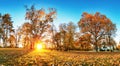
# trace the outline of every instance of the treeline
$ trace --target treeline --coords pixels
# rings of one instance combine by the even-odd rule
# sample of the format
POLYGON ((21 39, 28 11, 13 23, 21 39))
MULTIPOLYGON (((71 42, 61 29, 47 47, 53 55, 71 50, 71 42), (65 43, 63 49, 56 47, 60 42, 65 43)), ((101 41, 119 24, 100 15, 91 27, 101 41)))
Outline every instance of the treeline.
POLYGON ((78 24, 77 25, 72 22, 66 23, 61 23, 57 30, 56 28, 54 20, 57 16, 57 10, 54 8, 49 8, 48 10, 42 9, 44 8, 38 9, 36 9, 33 4, 29 9, 26 5, 26 17, 25 15, 26 22, 21 26, 16 29, 13 29, 13 23, 11 20, 10 14, 8 14, 0 15, 0 43, 2 46, 3 47, 8 47, 6 46, 13 47, 19 47, 19 45, 21 45, 26 48, 31 48, 31 49, 35 47, 36 42, 43 41, 45 42, 46 46, 46 47, 59 50, 74 50, 72 49, 81 50, 91 50, 95 49, 97 51, 102 50, 100 49, 108 48, 111 50, 117 49, 116 48, 116 43, 113 37, 115 34, 116 30, 116 26, 109 18, 102 14, 98 12, 97 12, 94 14, 90 14, 86 12, 83 13, 82 16, 78 22, 78 24), (79 27, 79 31, 78 29, 79 27))

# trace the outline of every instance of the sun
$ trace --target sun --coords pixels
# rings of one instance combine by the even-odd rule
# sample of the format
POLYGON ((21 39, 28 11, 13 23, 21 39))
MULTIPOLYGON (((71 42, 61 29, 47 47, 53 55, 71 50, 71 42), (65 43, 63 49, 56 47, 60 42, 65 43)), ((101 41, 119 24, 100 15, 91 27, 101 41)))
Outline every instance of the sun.
POLYGON ((43 49, 43 48, 42 44, 37 44, 37 49, 39 50, 43 49))
POLYGON ((23 48, 23 45, 21 44, 18 45, 19 48, 23 48))
POLYGON ((43 51, 45 49, 45 45, 44 42, 40 41, 36 41, 35 44, 35 46, 34 46, 37 51, 43 51))

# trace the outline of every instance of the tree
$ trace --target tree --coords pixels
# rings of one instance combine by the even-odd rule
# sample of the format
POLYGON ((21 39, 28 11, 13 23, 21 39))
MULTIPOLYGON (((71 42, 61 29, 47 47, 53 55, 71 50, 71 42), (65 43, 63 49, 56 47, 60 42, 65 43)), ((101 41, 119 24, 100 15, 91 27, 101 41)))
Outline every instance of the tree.
POLYGON ((2 24, 1 22, 2 27, 1 25, 3 32, 3 39, 2 37, 4 46, 5 48, 7 45, 8 36, 9 36, 11 31, 13 31, 13 23, 12 25, 13 22, 11 20, 10 14, 4 14, 2 17, 2 24))
POLYGON ((29 49, 30 47, 30 38, 28 36, 24 36, 23 41, 23 47, 29 49))
POLYGON ((45 12, 45 9, 42 8, 38 10, 36 9, 35 8, 33 4, 31 7, 31 8, 26 7, 26 18, 25 16, 26 20, 29 20, 30 22, 31 25, 32 23, 32 32, 31 30, 33 37, 38 36, 35 38, 37 38, 39 39, 38 40, 42 38, 43 33, 48 30, 48 27, 49 29, 51 25, 49 24, 54 21, 52 20, 55 18, 56 14, 56 9, 52 8, 47 9, 50 10, 48 12, 50 13, 45 12), (38 38, 38 37, 39 37, 40 38, 38 38))
POLYGON ((57 32, 54 37, 54 40, 56 47, 57 50, 61 49, 60 45, 61 43, 61 36, 59 32, 57 32))
POLYGON ((82 17, 78 23, 79 26, 81 30, 81 32, 86 33, 90 33, 93 37, 93 43, 94 41, 93 45, 95 46, 96 51, 98 51, 99 47, 98 43, 98 39, 99 41, 103 35, 105 35, 111 31, 115 29, 110 29, 108 30, 107 28, 113 27, 113 24, 111 20, 104 15, 103 15, 98 12, 96 12, 96 13, 92 15, 93 14, 89 14, 85 12, 82 14, 82 17))
POLYGON ((10 35, 9 39, 8 37, 8 42, 10 43, 10 47, 13 47, 11 48, 15 47, 16 39, 14 35, 10 35))
POLYGON ((22 41, 21 42, 22 36, 24 31, 22 31, 22 27, 20 25, 15 31, 16 43, 16 47, 19 47, 19 43, 20 45, 22 41))
POLYGON ((58 44, 60 49, 63 48, 65 50, 73 49, 74 47, 74 43, 75 39, 73 38, 75 37, 76 25, 72 22, 67 23, 69 24, 63 23, 59 25, 59 31, 61 31, 55 34, 59 36, 59 38, 57 38, 57 37, 56 35, 55 39, 56 37, 58 42, 58 39, 60 39, 59 40, 58 44))
POLYGON ((68 29, 66 29, 68 41, 68 42, 66 43, 70 45, 68 47, 72 49, 74 48, 74 42, 75 40, 74 39, 77 26, 72 22, 70 22, 66 25, 68 26, 66 28, 68 29))
POLYGON ((59 43, 60 38, 59 40, 60 37, 57 37, 61 35, 57 33, 60 33, 58 32, 57 31, 55 25, 52 23, 51 27, 48 31, 50 37, 51 35, 51 40, 52 38, 51 43, 52 44, 56 47, 54 48, 58 48, 60 46, 58 45, 59 43))
POLYGON ((67 24, 65 23, 63 23, 59 25, 59 29, 60 33, 59 31, 60 35, 60 45, 63 45, 65 50, 69 49, 68 48, 67 39, 67 34, 66 30, 67 28, 67 24))
POLYGON ((32 37, 32 26, 29 22, 25 22, 22 26, 21 30, 24 31, 22 33, 24 36, 23 40, 24 38, 23 42, 24 40, 24 47, 28 47, 27 48, 30 46, 31 40, 30 40, 32 37), (26 44, 27 44, 27 45, 26 46, 26 44))
POLYGON ((111 37, 114 36, 117 29, 116 30, 116 25, 114 24, 109 23, 106 27, 107 31, 106 30, 107 34, 106 32, 107 40, 108 46, 109 44, 112 48, 113 46, 113 51, 114 49, 114 47, 116 44, 113 38, 111 37))
POLYGON ((0 45, 1 43, 1 42, 3 34, 2 22, 2 15, 0 13, 0 45))
POLYGON ((0 28, 0 43, 1 45, 1 40, 3 35, 3 31, 1 27, 0 28))

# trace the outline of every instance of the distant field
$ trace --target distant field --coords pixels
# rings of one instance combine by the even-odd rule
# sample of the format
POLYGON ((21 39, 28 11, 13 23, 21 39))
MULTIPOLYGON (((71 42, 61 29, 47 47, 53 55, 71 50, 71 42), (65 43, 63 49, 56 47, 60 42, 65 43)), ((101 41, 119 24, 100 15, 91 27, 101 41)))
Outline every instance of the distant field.
POLYGON ((29 52, 27 50, 21 49, 13 49, 15 48, 11 49, 7 48, 8 49, 0 49, 0 66, 2 65, 5 66, 9 65, 10 66, 120 66, 120 53, 118 52, 97 52, 99 53, 93 52, 78 52, 72 51, 66 52, 46 50, 41 51, 37 50, 29 52))

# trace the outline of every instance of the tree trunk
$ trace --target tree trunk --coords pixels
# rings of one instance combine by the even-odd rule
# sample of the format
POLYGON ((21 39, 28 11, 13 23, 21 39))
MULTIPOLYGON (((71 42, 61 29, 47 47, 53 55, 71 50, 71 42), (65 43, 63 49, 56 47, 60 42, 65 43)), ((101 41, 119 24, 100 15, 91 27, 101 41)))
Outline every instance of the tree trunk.
POLYGON ((96 45, 95 48, 96 52, 98 52, 98 45, 96 45))
POLYGON ((97 37, 95 35, 95 44, 94 42, 96 52, 98 52, 98 46, 97 41, 97 37))

